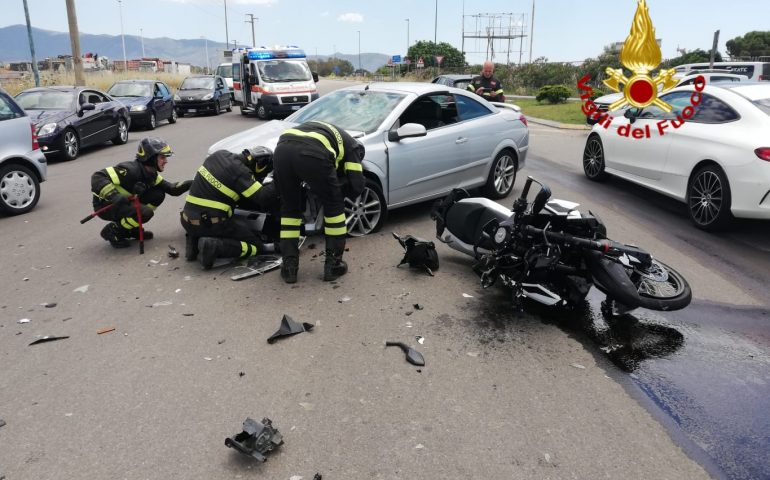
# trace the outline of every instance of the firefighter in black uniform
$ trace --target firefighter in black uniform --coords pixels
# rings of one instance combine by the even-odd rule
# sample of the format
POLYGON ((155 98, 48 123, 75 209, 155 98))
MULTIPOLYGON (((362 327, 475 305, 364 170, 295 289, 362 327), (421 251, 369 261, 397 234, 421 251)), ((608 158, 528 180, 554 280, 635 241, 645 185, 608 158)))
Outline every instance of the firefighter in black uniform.
POLYGON ((186 258, 189 262, 198 258, 204 269, 210 269, 217 258, 251 257, 260 253, 263 243, 258 233, 253 231, 244 220, 233 216, 233 210, 237 207, 277 213, 278 201, 275 184, 271 183, 265 185, 261 183, 272 168, 272 151, 264 147, 256 147, 237 154, 224 150, 216 151, 207 157, 195 176, 181 216, 181 223, 187 233, 186 258))
POLYGON ((482 74, 473 78, 466 88, 489 101, 500 102, 505 102, 504 90, 501 82, 493 76, 494 68, 494 64, 490 60, 483 63, 482 74))
POLYGON ((301 231, 301 213, 303 209, 302 182, 306 182, 312 191, 322 202, 324 213, 325 252, 324 281, 332 281, 347 272, 347 265, 342 259, 347 231, 344 212, 344 195, 354 199, 362 193, 365 183, 361 162, 365 153, 364 147, 346 132, 330 124, 316 121, 311 121, 285 131, 279 139, 274 158, 276 180, 281 200, 281 216, 280 249, 283 256, 281 275, 285 283, 296 283, 298 270, 298 248, 301 231), (343 182, 345 191, 343 195, 343 182))
MULTIPOLYGON (((98 216, 110 222, 101 230, 101 236, 116 248, 129 247, 129 240, 138 238, 139 224, 136 210, 129 197, 133 195, 139 195, 142 223, 147 223, 153 216, 155 209, 164 201, 166 193, 177 197, 189 189, 192 181, 171 183, 163 179, 159 172, 163 172, 169 157, 173 155, 171 147, 162 139, 155 137, 148 137, 141 140, 135 160, 121 163, 95 172, 90 179, 93 196, 93 208, 97 210, 111 204, 115 205, 98 216)), ((144 239, 153 239, 152 231, 144 230, 144 239)))

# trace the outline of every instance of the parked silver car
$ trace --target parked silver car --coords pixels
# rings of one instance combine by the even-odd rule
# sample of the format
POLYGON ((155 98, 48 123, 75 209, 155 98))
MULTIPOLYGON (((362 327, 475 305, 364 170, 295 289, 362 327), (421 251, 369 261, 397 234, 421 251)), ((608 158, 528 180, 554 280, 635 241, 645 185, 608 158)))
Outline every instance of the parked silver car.
POLYGON ((47 173, 47 164, 46 159, 39 146, 34 126, 25 112, 4 90, 0 89, 0 211, 10 215, 16 215, 28 212, 36 205, 40 197, 40 183, 46 180, 47 173))
POLYGON ((363 165, 367 188, 357 200, 346 199, 345 207, 349 234, 357 237, 378 230, 384 222, 388 210, 444 196, 454 188, 482 187, 484 194, 492 198, 504 198, 512 191, 517 171, 524 166, 528 149, 529 134, 526 120, 517 107, 498 108, 472 93, 439 84, 398 82, 351 86, 328 94, 281 121, 274 120, 221 140, 209 148, 209 153, 222 149, 239 152, 245 148, 260 145, 274 149, 279 136, 287 129, 298 124, 314 120, 331 123, 346 130, 364 144, 366 151, 363 165))

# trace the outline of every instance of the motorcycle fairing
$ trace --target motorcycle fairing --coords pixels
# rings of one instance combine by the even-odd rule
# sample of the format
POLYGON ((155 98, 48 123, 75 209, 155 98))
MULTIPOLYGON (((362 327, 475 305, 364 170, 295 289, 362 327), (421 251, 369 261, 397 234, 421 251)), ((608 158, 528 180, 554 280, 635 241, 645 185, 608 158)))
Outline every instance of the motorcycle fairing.
POLYGON ((594 281, 595 286, 609 297, 621 303, 630 308, 636 308, 640 306, 641 302, 639 297, 637 288, 633 283, 626 272, 625 268, 620 264, 609 259, 600 252, 586 250, 585 255, 586 263, 594 281))

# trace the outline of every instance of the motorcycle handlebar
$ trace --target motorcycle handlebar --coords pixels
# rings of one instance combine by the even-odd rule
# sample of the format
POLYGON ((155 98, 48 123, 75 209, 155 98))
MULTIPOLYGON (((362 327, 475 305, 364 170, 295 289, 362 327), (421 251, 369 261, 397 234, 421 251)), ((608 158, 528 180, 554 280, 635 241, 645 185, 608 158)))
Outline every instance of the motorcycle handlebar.
POLYGON ((543 235, 550 241, 554 243, 575 245, 579 247, 602 252, 607 254, 612 248, 612 242, 607 240, 601 241, 596 241, 573 236, 573 235, 547 231, 528 225, 524 227, 525 233, 535 236, 536 235, 543 235))

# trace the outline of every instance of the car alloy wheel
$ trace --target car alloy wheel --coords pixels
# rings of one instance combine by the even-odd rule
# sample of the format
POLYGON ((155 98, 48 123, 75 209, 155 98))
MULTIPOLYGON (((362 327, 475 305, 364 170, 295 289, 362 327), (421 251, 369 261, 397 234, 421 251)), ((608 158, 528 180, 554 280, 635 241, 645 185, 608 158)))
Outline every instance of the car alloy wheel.
POLYGON ((489 176, 485 185, 484 184, 483 192, 487 197, 495 199, 503 198, 511 193, 516 177, 517 162, 513 153, 509 149, 505 149, 497 154, 492 164, 489 176))
POLYGON ((121 145, 127 143, 128 137, 128 125, 125 119, 120 118, 118 122, 117 129, 118 127, 117 135, 113 138, 112 143, 117 145, 121 145))
POLYGON ((584 149, 583 162, 584 173, 587 178, 594 181, 599 181, 604 179, 607 175, 605 172, 605 162, 603 152, 603 146, 601 141, 597 135, 593 135, 588 139, 584 149))
POLYGON ((214 105, 214 114, 216 115, 220 115, 221 111, 221 107, 219 102, 215 100, 214 105))
POLYGON ((171 114, 168 120, 170 124, 172 124, 176 123, 178 116, 177 111, 174 107, 173 109, 172 107, 171 114))
POLYGON ((386 217, 386 206, 383 195, 379 187, 372 180, 367 180, 365 190, 355 199, 344 198, 344 211, 346 218, 346 223, 348 231, 348 235, 354 237, 360 237, 377 231, 382 225, 386 217))
POLYGON ((72 129, 67 129, 63 135, 63 154, 67 160, 74 160, 77 156, 79 152, 79 141, 76 133, 72 129))
POLYGON ((28 212, 37 204, 40 194, 39 184, 37 178, 26 167, 14 164, 5 166, 0 169, 0 209, 6 213, 12 215, 16 215, 28 212))
POLYGON ((706 166, 698 171, 691 179, 688 190, 688 205, 690 217, 697 227, 707 230, 714 230, 724 226, 729 222, 731 215, 730 211, 731 195, 728 181, 721 170, 713 166, 706 166))
POLYGON ((157 125, 157 121, 156 116, 154 112, 151 112, 149 116, 149 120, 148 124, 149 130, 153 130, 155 129, 157 125))

